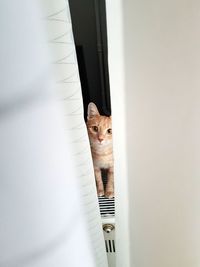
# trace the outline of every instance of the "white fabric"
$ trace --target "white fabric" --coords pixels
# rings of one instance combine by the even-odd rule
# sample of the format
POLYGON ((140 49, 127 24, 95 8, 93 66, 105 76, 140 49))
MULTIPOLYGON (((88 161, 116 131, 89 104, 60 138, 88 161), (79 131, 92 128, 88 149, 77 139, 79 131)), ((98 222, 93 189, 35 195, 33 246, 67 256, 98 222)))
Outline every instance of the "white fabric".
POLYGON ((68 1, 62 0, 41 0, 48 34, 48 46, 51 52, 53 67, 57 83, 57 89, 60 96, 60 100, 63 105, 65 113, 65 130, 69 137, 69 142, 73 149, 73 161, 75 165, 75 170, 78 177, 81 188, 81 199, 89 233, 96 266, 102 267, 107 266, 107 260, 103 235, 102 226, 99 209, 93 167, 89 141, 83 114, 83 103, 76 55, 74 42, 68 1))
MULTIPOLYGON (((1 85, 0 98, 0 226, 0 267, 78 267, 83 266, 88 267, 101 266, 95 261, 102 262, 102 266, 106 266, 104 253, 98 248, 102 248, 100 221, 98 215, 97 205, 95 201, 94 182, 89 187, 94 200, 92 207, 94 216, 94 240, 98 240, 93 247, 98 250, 95 255, 91 242, 91 235, 88 234, 86 212, 83 208, 83 198, 86 202, 87 196, 83 197, 84 192, 80 193, 75 165, 77 164, 72 156, 78 152, 78 148, 70 145, 72 134, 64 129, 67 125, 68 129, 75 127, 66 115, 64 122, 63 114, 58 101, 54 98, 55 84, 49 69, 49 60, 46 38, 43 29, 44 20, 40 20, 44 16, 36 1, 4 1, 0 3, 0 23, 1 41, 0 46, 1 70, 0 81, 1 85)), ((85 182, 87 189, 87 182, 92 180, 91 175, 85 182)), ((89 225, 92 233, 92 219, 89 225)), ((89 147, 87 147, 88 153, 89 158, 89 147)))

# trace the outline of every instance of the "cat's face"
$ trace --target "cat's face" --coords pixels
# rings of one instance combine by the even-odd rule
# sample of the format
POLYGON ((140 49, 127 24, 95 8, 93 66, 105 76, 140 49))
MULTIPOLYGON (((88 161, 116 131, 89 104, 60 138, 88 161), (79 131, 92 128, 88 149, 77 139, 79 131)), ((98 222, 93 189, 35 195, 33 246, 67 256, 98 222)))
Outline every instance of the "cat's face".
POLYGON ((96 106, 94 103, 90 103, 88 106, 88 110, 87 125, 88 132, 91 146, 95 146, 102 147, 112 144, 112 124, 111 117, 103 116, 100 115, 96 106))

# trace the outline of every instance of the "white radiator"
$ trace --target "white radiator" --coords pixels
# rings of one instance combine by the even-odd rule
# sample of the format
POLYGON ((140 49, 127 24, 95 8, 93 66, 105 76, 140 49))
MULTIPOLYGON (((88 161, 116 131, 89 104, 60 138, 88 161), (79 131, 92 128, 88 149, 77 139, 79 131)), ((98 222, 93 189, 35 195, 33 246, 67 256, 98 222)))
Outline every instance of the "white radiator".
POLYGON ((108 261, 108 266, 111 267, 115 267, 115 200, 114 198, 110 199, 103 197, 99 197, 98 200, 99 200, 99 204, 100 212, 102 220, 102 226, 104 235, 105 243, 105 247, 107 255, 108 261))
POLYGON ((107 254, 108 262, 108 266, 111 267, 115 267, 115 262, 116 264, 115 258, 116 260, 115 254, 116 250, 115 249, 115 218, 110 217, 106 218, 107 217, 103 218, 102 219, 102 223, 104 235, 105 241, 105 246, 107 254))

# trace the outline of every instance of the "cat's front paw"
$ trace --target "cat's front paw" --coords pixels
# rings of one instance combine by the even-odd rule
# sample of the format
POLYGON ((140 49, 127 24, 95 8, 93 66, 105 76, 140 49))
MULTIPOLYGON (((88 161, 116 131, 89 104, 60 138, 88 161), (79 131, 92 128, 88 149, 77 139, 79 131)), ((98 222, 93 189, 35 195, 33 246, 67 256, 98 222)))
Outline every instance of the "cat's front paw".
POLYGON ((106 191, 105 196, 105 197, 109 198, 113 198, 114 196, 114 191, 106 191))
POLYGON ((104 194, 104 190, 98 190, 98 192, 97 192, 99 197, 104 196, 105 192, 104 194))

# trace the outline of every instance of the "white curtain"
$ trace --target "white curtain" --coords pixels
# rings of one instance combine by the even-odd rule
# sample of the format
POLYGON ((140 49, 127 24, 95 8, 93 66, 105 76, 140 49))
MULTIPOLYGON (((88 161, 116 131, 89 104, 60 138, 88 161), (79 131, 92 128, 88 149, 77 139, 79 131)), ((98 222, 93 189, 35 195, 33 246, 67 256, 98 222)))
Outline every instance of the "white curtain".
POLYGON ((73 151, 72 155, 76 173, 81 189, 81 194, 82 206, 83 207, 91 242, 91 247, 95 257, 95 264, 100 267, 107 266, 107 261, 103 236, 102 227, 98 203, 93 167, 89 141, 83 115, 83 104, 80 81, 77 61, 73 35, 72 28, 69 6, 67 0, 41 0, 48 36, 48 47, 51 52, 53 68, 57 84, 57 88, 60 98, 60 100, 64 108, 65 118, 65 130, 70 138, 69 141, 72 147, 73 151))
POLYGON ((0 53, 0 67, 1 71, 0 80, 1 85, 0 98, 0 237, 0 267, 44 267, 59 266, 80 267, 107 266, 106 256, 98 207, 88 139, 83 119, 81 92, 68 7, 64 1, 1 1, 0 6, 0 30, 1 34, 0 53), (49 62, 52 56, 54 68, 52 72, 49 62), (57 89, 61 92, 59 98, 55 99, 57 89), (48 35, 44 29, 47 25, 48 35), (63 103, 65 108, 63 117, 63 103))

